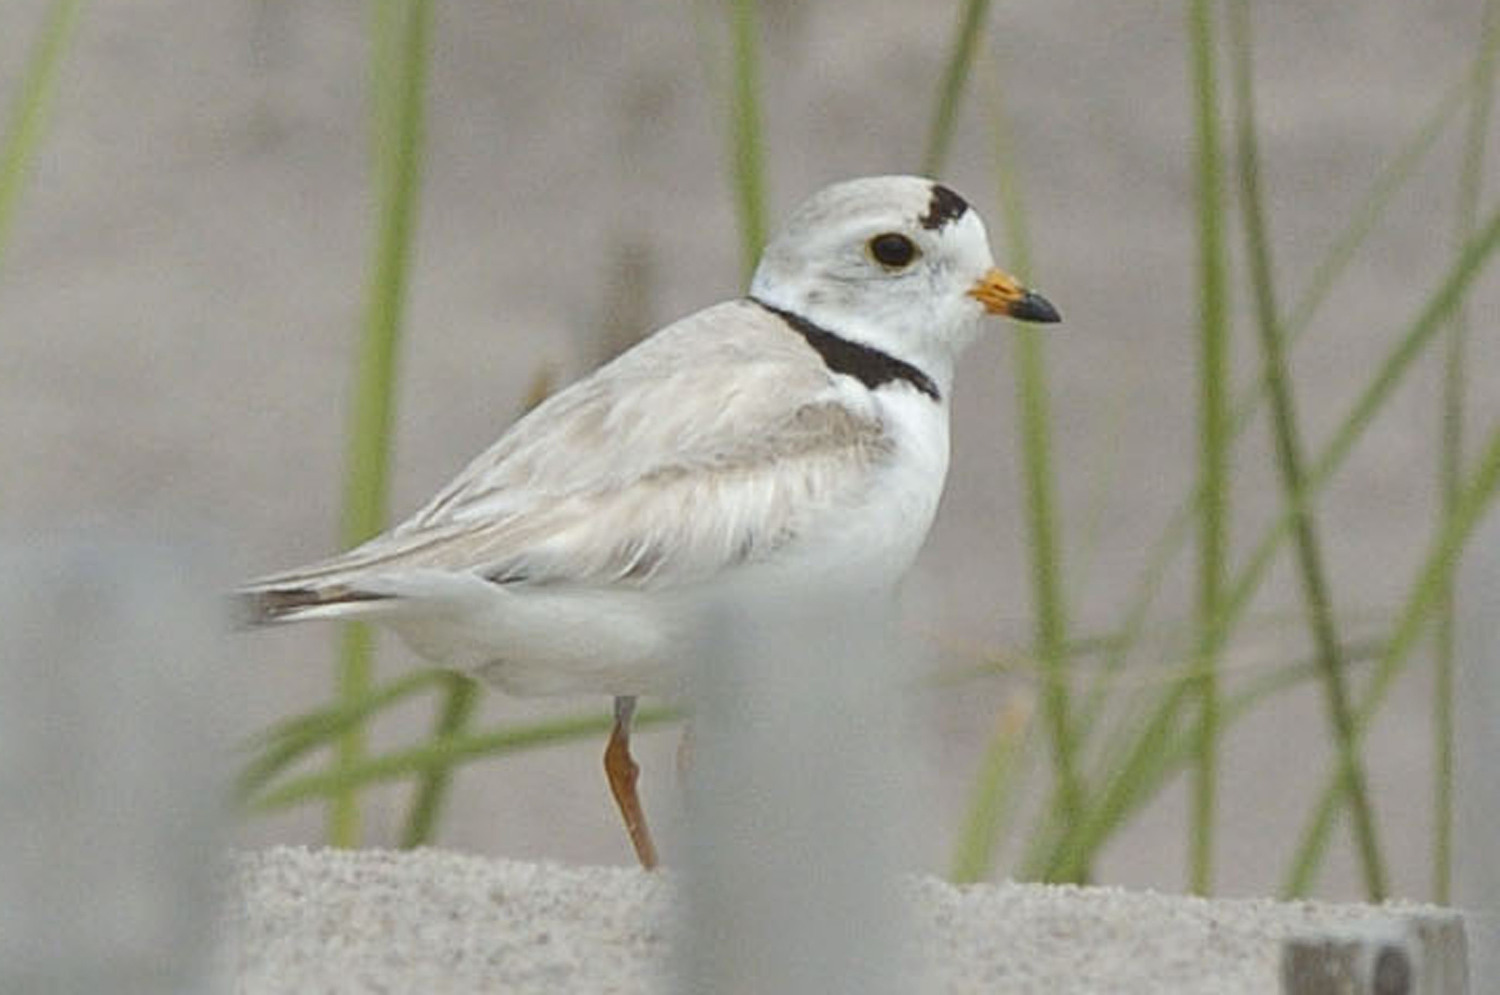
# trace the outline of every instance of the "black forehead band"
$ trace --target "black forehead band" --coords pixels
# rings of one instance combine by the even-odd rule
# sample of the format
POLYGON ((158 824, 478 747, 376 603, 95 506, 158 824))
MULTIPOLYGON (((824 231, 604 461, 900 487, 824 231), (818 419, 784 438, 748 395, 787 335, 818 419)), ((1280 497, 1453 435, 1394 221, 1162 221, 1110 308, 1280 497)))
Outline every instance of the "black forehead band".
POLYGON ((929 230, 938 230, 961 217, 968 209, 968 204, 960 195, 944 185, 934 183, 927 213, 917 219, 922 227, 929 230))

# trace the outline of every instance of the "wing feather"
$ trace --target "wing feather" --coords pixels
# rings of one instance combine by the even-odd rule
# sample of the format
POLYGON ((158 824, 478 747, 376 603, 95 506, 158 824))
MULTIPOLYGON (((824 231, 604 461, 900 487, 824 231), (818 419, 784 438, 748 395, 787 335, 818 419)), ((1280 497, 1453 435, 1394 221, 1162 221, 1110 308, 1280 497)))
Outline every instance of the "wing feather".
POLYGON ((891 444, 877 412, 844 398, 811 348, 766 311, 744 302, 732 302, 689 316, 537 407, 409 519, 390 531, 339 557, 255 582, 250 590, 359 591, 359 577, 421 568, 471 572, 505 583, 664 586, 692 583, 725 568, 761 558, 800 537, 820 515, 856 502, 869 484, 868 467, 889 457, 891 444))

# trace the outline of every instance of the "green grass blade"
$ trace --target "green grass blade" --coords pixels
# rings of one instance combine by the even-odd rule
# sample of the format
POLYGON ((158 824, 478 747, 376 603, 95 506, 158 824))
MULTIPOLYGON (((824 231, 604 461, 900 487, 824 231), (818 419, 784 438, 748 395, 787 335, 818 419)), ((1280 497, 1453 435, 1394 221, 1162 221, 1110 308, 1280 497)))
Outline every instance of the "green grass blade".
POLYGON ((1310 631, 1317 650, 1326 706, 1349 799, 1366 894, 1370 901, 1382 901, 1387 893, 1386 874, 1362 763, 1353 742, 1351 705, 1344 677, 1340 645, 1315 517, 1304 495, 1303 447, 1277 308, 1272 264, 1259 179, 1259 157, 1255 129, 1249 0, 1235 0, 1229 5, 1240 196, 1256 320, 1264 362, 1264 378, 1269 394, 1278 471, 1287 501, 1294 511, 1292 533, 1310 631))
MULTIPOLYGON (((1320 678, 1321 663, 1317 658, 1279 666, 1256 678, 1240 690, 1226 694, 1222 702, 1221 718, 1224 729, 1229 729, 1256 709, 1262 707, 1274 696, 1320 678)), ((1130 806, 1121 812, 1119 820, 1107 831, 1111 833, 1159 792, 1172 776, 1196 762, 1196 730, 1189 729, 1174 737, 1156 756, 1157 764, 1144 770, 1141 783, 1132 798, 1130 806)), ((1339 657, 1345 665, 1373 662, 1383 648, 1382 644, 1367 642, 1341 647, 1339 657)))
POLYGON ((1074 881, 1084 874, 1102 845, 1146 795, 1151 770, 1159 765, 1178 731, 1182 706, 1197 685, 1190 679, 1170 686, 1165 698, 1141 728, 1123 762, 1105 783, 1102 797, 1076 820, 1063 823, 1063 828, 1043 863, 1041 876, 1048 880, 1074 881))
POLYGON ((951 862, 949 877, 956 884, 970 883, 986 879, 993 870, 995 853, 1003 839, 1006 827, 1014 813, 1019 769, 1031 727, 1034 704, 1028 695, 1014 695, 1000 711, 994 733, 985 753, 951 862))
MULTIPOLYGON (((430 13, 428 0, 377 0, 376 36, 374 47, 374 125, 378 139, 374 175, 378 186, 378 228, 357 365, 349 435, 343 505, 342 538, 346 545, 356 544, 381 530, 386 519, 397 357, 415 223, 422 139, 424 92, 430 13)), ((339 695, 350 700, 365 696, 371 683, 372 634, 363 626, 347 626, 341 636, 338 673, 339 695)), ((328 832, 329 842, 338 846, 356 846, 362 836, 357 794, 347 791, 331 798, 328 832)), ((337 747, 341 766, 359 766, 366 750, 363 729, 356 726, 345 732, 337 747)))
MULTIPOLYGON (((1280 667, 1263 676, 1242 690, 1226 695, 1223 701, 1221 717, 1225 728, 1229 728, 1256 709, 1263 707, 1271 697, 1317 679, 1322 667, 1316 659, 1280 667)), ((1160 791, 1173 776, 1196 761, 1196 737, 1194 731, 1188 730, 1168 743, 1156 757, 1157 763, 1143 772, 1141 785, 1132 798, 1132 805, 1121 813, 1119 821, 1107 831, 1111 833, 1160 791)), ((1373 661, 1379 648, 1372 645, 1354 645, 1341 650, 1341 659, 1347 664, 1373 661)))
MULTIPOLYGON (((1218 613, 1225 581, 1229 507, 1228 332, 1222 153, 1220 143, 1212 0, 1188 0, 1188 34, 1194 103, 1195 165, 1197 192, 1199 329, 1199 478, 1203 485, 1198 520, 1198 628, 1206 633, 1218 613)), ((1197 756, 1192 789, 1189 869, 1190 888, 1201 895, 1211 891, 1214 815, 1216 806, 1218 735, 1218 684, 1213 655, 1200 657, 1193 695, 1199 710, 1197 756)))
POLYGON ((2 258, 21 193, 45 132, 48 113, 63 57, 67 50, 83 5, 82 0, 54 0, 32 46, 18 92, 10 108, 9 121, 4 143, 0 148, 0 258, 2 258))
MULTIPOLYGON (((1378 412, 1457 305, 1500 242, 1500 210, 1492 213, 1452 266, 1400 340, 1391 349, 1373 377, 1308 470, 1301 501, 1312 502, 1339 469, 1378 412)), ((1075 873, 1093 857, 1142 781, 1143 773, 1172 734, 1190 689, 1186 685, 1169 688, 1140 730, 1130 751, 1121 759, 1111 757, 1113 770, 1088 813, 1069 825, 1066 838, 1056 847, 1047 865, 1049 877, 1075 873)), ((1204 635, 1214 647, 1221 646, 1255 594, 1282 542, 1289 536, 1297 507, 1287 508, 1265 532, 1231 586, 1216 624, 1204 635)))
MULTIPOLYGON (((1492 431, 1474 472, 1466 484, 1426 557, 1356 713, 1353 732, 1356 744, 1362 741, 1409 656, 1430 623, 1433 610, 1449 588, 1464 545, 1500 493, 1500 426, 1492 431)), ((1326 847, 1334 815, 1347 786, 1341 770, 1335 769, 1325 784, 1313 816, 1300 839, 1281 893, 1288 897, 1300 897, 1308 892, 1326 847)))
POLYGON ((989 9, 989 0, 963 0, 939 90, 920 169, 923 176, 938 177, 945 167, 960 104, 989 9))
MULTIPOLYGON (((989 653, 988 658, 964 665, 947 667, 919 682, 923 688, 953 687, 966 682, 991 677, 1013 675, 1035 678, 1042 672, 1038 663, 1025 649, 1006 647, 989 653)), ((1101 660, 1116 649, 1121 637, 1118 633, 1106 632, 1095 634, 1081 634, 1070 639, 1065 651, 1072 667, 1077 668, 1101 660)), ((1141 645, 1167 655, 1177 651, 1191 634, 1192 625, 1179 621, 1166 621, 1151 625, 1141 636, 1141 645)), ((1249 614, 1241 623, 1242 629, 1258 632, 1279 634, 1300 617, 1284 611, 1249 614)), ((1139 687, 1147 684, 1158 687, 1172 678, 1147 676, 1144 680, 1137 679, 1121 683, 1122 688, 1139 687)), ((969 649, 955 646, 952 651, 959 653, 969 649)))
MULTIPOLYGON (((1386 208, 1433 147, 1439 135, 1465 101, 1482 85, 1483 74, 1472 67, 1445 95, 1416 132, 1383 169, 1352 218, 1316 267, 1288 322, 1290 340, 1300 338, 1339 277, 1386 208)), ((1153 548, 1147 565, 1140 575, 1127 608, 1116 649, 1089 690, 1078 726, 1091 730, 1123 664, 1136 645, 1167 570, 1188 537, 1192 518, 1200 512, 1204 497, 1204 482, 1200 477, 1189 500, 1176 511, 1153 548)), ((1265 383, 1259 382, 1235 403, 1230 439, 1240 438, 1266 396, 1265 383)))
MULTIPOLYGON (((1444 589, 1439 596, 1434 664, 1433 710, 1434 764, 1432 887, 1434 902, 1447 905, 1451 897, 1453 828, 1455 613, 1453 591, 1444 589)), ((1480 34, 1479 89, 1471 106, 1460 171, 1455 227, 1458 248, 1471 238, 1480 207, 1484 163, 1500 35, 1500 1, 1488 0, 1483 9, 1480 34)), ((1458 500, 1463 472, 1464 414, 1466 387, 1467 346, 1470 330, 1465 307, 1457 308, 1445 342, 1442 432, 1438 470, 1442 493, 1442 517, 1451 515, 1458 500)))
MULTIPOLYGON (((364 625, 349 625, 340 632, 338 640, 337 686, 340 697, 356 698, 369 688, 372 680, 373 633, 364 625)), ((330 799, 326 832, 328 845, 339 847, 358 847, 362 838, 362 818, 357 795, 341 794, 330 799)), ((365 754, 366 736, 363 725, 354 725, 344 731, 335 747, 340 764, 349 767, 357 766, 365 754)))
MULTIPOLYGON (((1197 676, 1194 670, 1153 667, 1143 675, 1138 671, 1115 683, 1116 697, 1111 710, 1119 713, 1106 734, 1095 736, 1090 758, 1094 765, 1107 765, 1110 758, 1126 755, 1143 715, 1148 714, 1164 687, 1176 680, 1197 676)), ((1198 649, 1190 643, 1191 630, 1183 625, 1154 627, 1142 637, 1143 647, 1154 648, 1153 657, 1189 656, 1198 649)), ((1248 615, 1238 624, 1237 631, 1249 635, 1257 633, 1274 633, 1278 636, 1302 619, 1303 614, 1279 613, 1248 615)), ((1352 645, 1362 645, 1356 639, 1352 645)), ((1234 675, 1226 674, 1226 680, 1234 675)))
MULTIPOLYGON (((512 753, 571 741, 587 735, 603 735, 613 727, 613 715, 589 715, 550 720, 459 737, 433 739, 413 747, 365 760, 352 767, 338 767, 325 772, 297 778, 250 801, 249 808, 258 814, 275 811, 313 800, 357 791, 372 785, 411 777, 431 768, 453 768, 471 760, 512 753)), ((666 707, 637 711, 632 725, 636 731, 675 721, 679 713, 666 707)))
POLYGON ((443 680, 446 676, 442 671, 426 670, 409 674, 356 700, 341 699, 334 705, 280 722, 254 737, 247 745, 260 751, 236 778, 236 797, 243 800, 261 789, 283 771, 309 753, 326 745, 349 729, 362 723, 370 716, 443 680))
POLYGON ((756 0, 731 0, 731 46, 733 65, 731 88, 731 161, 735 200, 742 245, 742 271, 744 281, 748 286, 767 238, 766 189, 763 130, 759 93, 759 20, 756 0))
MULTIPOLYGON (((1191 726, 1173 731, 1152 756, 1152 762, 1141 766, 1136 787, 1098 832, 1106 839, 1150 801, 1172 777, 1196 762, 1197 728, 1191 726)), ((1225 732, 1276 695, 1306 683, 1317 676, 1316 661, 1299 661, 1277 666, 1250 679, 1244 687, 1224 696, 1220 713, 1221 731, 1225 732)), ((1053 819, 1045 823, 1033 834, 1017 877, 1022 880, 1036 880, 1045 877, 1051 865, 1062 860, 1059 854, 1065 842, 1065 829, 1053 819)), ((1372 662, 1385 644, 1372 640, 1363 640, 1349 644, 1341 653, 1346 664, 1372 662)), ((1174 690, 1192 683, 1197 665, 1189 660, 1186 665, 1156 679, 1158 686, 1174 690)), ((1118 748, 1123 755, 1131 743, 1122 741, 1118 748)))
MULTIPOLYGON (((1386 209, 1428 155, 1455 114, 1474 96, 1482 76, 1476 63, 1450 87, 1417 130, 1383 168, 1351 217, 1350 223, 1338 234, 1313 270, 1286 323, 1289 339, 1295 343, 1305 334, 1321 306, 1386 209)), ((1114 650, 1087 691, 1076 726, 1081 734, 1097 727, 1101 707, 1108 700, 1117 675, 1135 649, 1171 565, 1185 545, 1202 501, 1203 482, 1197 479, 1190 494, 1175 511, 1148 553, 1146 566, 1140 571, 1127 601, 1114 650)), ((1265 385, 1259 380, 1235 402, 1231 437, 1241 439, 1265 399, 1265 385)))
MULTIPOLYGON (((1074 819, 1083 806, 1083 786, 1078 771, 1072 727, 1068 659, 1068 639, 1056 497, 1051 455, 1051 432, 1043 331, 1025 325, 1014 330, 1014 362, 1026 501, 1026 517, 1034 608, 1036 655, 1043 668, 1042 712, 1049 739, 1056 781, 1055 805, 1064 821, 1074 819)), ((1010 159, 1009 127, 998 86, 990 103, 995 131, 996 169, 1008 263, 1024 282, 1032 277, 1030 248, 1016 170, 1010 159)))
MULTIPOLYGON (((1382 169, 1345 226, 1312 270, 1302 291, 1294 302, 1285 322, 1290 341, 1296 342, 1305 334, 1316 314, 1390 204, 1431 152, 1457 112, 1476 97, 1479 91, 1482 68, 1477 62, 1449 87, 1417 130, 1382 169)), ((1240 407, 1257 402, 1259 395, 1258 391, 1244 399, 1240 407)))
POLYGON ((1176 511, 1152 547, 1145 566, 1139 572, 1122 621, 1109 641, 1109 651, 1082 703, 1078 724, 1079 731, 1102 728, 1101 716, 1105 704, 1111 700, 1118 685, 1119 675, 1130 654, 1139 647, 1149 625, 1152 607, 1170 568, 1187 541, 1201 501, 1201 486, 1176 511))
MULTIPOLYGON (((1307 472, 1303 502, 1313 501, 1347 457, 1416 360, 1452 314, 1500 242, 1500 212, 1491 213, 1475 237, 1457 257, 1437 290, 1429 297, 1417 318, 1387 355, 1378 370, 1339 425, 1331 438, 1307 472)), ((1280 543, 1288 536, 1299 508, 1286 508, 1254 548, 1227 602, 1237 615, 1254 592, 1280 543)))
POLYGON ((1500 210, 1491 214, 1472 241, 1465 247, 1402 337, 1387 354, 1376 373, 1339 424, 1332 437, 1308 470, 1299 505, 1287 508, 1262 535, 1236 579, 1225 602, 1225 631, 1247 607, 1279 547, 1290 533, 1302 503, 1311 502, 1329 482, 1427 345, 1444 325, 1500 242, 1500 210))
MULTIPOLYGON (((439 814, 455 773, 450 765, 431 766, 420 775, 400 840, 400 847, 408 849, 431 844, 439 814)), ((464 734, 468 723, 475 712, 482 689, 474 679, 462 674, 451 673, 447 675, 447 687, 433 739, 444 740, 456 738, 464 734)))

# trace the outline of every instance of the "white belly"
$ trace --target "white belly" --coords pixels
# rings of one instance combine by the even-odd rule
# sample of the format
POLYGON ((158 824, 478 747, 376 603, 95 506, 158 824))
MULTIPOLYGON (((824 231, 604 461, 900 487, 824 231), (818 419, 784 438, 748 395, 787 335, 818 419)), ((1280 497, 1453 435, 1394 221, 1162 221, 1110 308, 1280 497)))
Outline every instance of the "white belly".
POLYGON ((776 603, 795 603, 801 597, 829 597, 845 590, 863 596, 892 593, 920 550, 937 510, 948 463, 947 410, 913 391, 894 391, 882 397, 882 415, 893 436, 894 454, 855 503, 825 509, 798 537, 760 562, 738 566, 692 586, 666 588, 497 585, 468 574, 432 578, 449 610, 416 612, 383 618, 417 653, 446 667, 464 670, 515 695, 586 693, 675 696, 695 659, 704 655, 701 621, 705 612, 741 608, 761 624, 773 626, 776 603))

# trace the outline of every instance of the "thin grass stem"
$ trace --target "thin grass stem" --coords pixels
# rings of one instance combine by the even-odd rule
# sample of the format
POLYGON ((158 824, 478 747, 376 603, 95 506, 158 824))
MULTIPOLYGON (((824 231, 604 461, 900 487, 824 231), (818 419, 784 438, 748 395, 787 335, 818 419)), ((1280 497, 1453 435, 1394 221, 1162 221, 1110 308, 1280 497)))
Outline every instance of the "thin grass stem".
MULTIPOLYGON (((1384 167, 1351 216, 1352 220, 1337 236, 1314 268, 1286 323, 1289 340, 1295 345, 1310 328, 1312 320, 1380 217, 1432 149, 1455 114, 1474 96, 1482 76, 1476 62, 1448 89, 1418 129, 1384 167)), ((1187 541, 1202 501, 1203 481, 1199 478, 1187 498, 1175 510, 1149 551, 1146 566, 1139 572, 1126 606, 1114 650, 1087 692, 1077 724, 1079 731, 1098 728, 1101 707, 1110 697, 1117 675, 1137 646, 1169 569, 1187 541)), ((1259 379, 1235 401, 1231 437, 1237 441, 1245 433, 1266 397, 1265 384, 1259 379)))
MULTIPOLYGON (((450 764, 428 766, 419 776, 400 839, 400 847, 409 849, 430 844, 433 839, 438 818, 455 773, 450 764)), ((463 674, 448 673, 444 697, 432 739, 441 741, 461 737, 477 707, 481 688, 475 680, 463 674)))
POLYGON ((733 65, 731 89, 731 161, 735 200, 742 245, 742 274, 747 286, 757 264, 767 236, 766 187, 762 117, 760 106, 758 6, 756 0, 731 0, 731 45, 733 65))
MULTIPOLYGON (((1321 660, 1315 658, 1277 667, 1249 682, 1248 686, 1224 696, 1221 712, 1224 728, 1228 729, 1273 696, 1319 679, 1321 675, 1321 660)), ((1137 794, 1140 804, 1154 796, 1173 774, 1195 762, 1195 731, 1189 730, 1170 742, 1160 754, 1160 767, 1148 772, 1145 779, 1147 787, 1137 794)), ((1359 642, 1341 648, 1340 659, 1347 668, 1356 663, 1373 663, 1383 650, 1383 643, 1359 642)))
POLYGON ((22 191, 45 133, 49 109, 64 55, 67 51, 83 5, 82 0, 54 0, 30 49, 27 64, 9 114, 9 123, 3 144, 0 148, 0 258, 2 258, 22 191))
MULTIPOLYGON (((1313 501, 1336 472, 1415 361, 1450 316, 1500 241, 1500 210, 1492 213, 1450 268, 1441 284, 1429 297, 1422 310, 1387 356, 1308 470, 1299 504, 1286 508, 1263 534, 1225 596, 1220 616, 1206 635, 1215 647, 1221 645, 1253 597, 1281 543, 1289 536, 1300 503, 1313 501)), ((1138 733, 1131 749, 1122 759, 1111 758, 1114 770, 1098 794, 1098 800, 1080 820, 1070 824, 1047 864, 1047 875, 1065 877, 1088 863, 1127 807, 1146 767, 1174 729, 1191 688, 1186 684, 1168 689, 1138 733)))
POLYGON ((1248 0, 1234 0, 1229 7, 1240 197, 1256 321, 1264 364, 1264 380, 1268 389, 1278 471, 1288 504, 1294 508, 1292 534, 1309 627, 1317 653, 1328 716, 1345 781, 1345 794, 1351 806, 1354 833, 1367 897, 1377 903, 1387 896, 1387 879, 1363 765, 1353 742, 1351 705, 1344 677, 1341 650, 1315 516, 1304 494, 1304 456, 1290 373, 1277 311, 1272 262, 1259 178, 1259 157, 1255 126, 1252 59, 1252 31, 1248 0))
MULTIPOLYGON (((1123 714, 1119 721, 1112 724, 1108 734, 1097 738, 1096 762, 1103 763, 1109 758, 1128 755, 1134 730, 1138 727, 1144 710, 1138 703, 1150 692, 1152 697, 1158 696, 1164 687, 1176 681, 1197 676, 1192 666, 1184 668, 1155 667, 1151 673, 1116 683, 1117 690, 1132 692, 1130 698, 1120 710, 1123 714)), ((1254 662, 1233 664, 1221 659, 1214 664, 1223 679, 1227 680, 1239 671, 1258 669, 1254 662)), ((1167 653, 1182 643, 1180 639, 1169 644, 1163 637, 1157 641, 1167 653)), ((1287 625, 1296 620, 1286 619, 1275 623, 1277 633, 1284 631, 1287 625)), ((1253 621, 1248 618, 1239 623, 1238 631, 1244 632, 1252 627, 1253 621)), ((1185 651, 1189 656, 1201 650, 1190 645, 1185 651)), ((1350 644, 1357 647, 1363 644, 1356 638, 1350 644)))
MULTIPOLYGON (((337 767, 327 771, 298 778, 249 801, 249 809, 261 813, 284 809, 314 799, 335 796, 374 785, 413 776, 431 768, 452 768, 470 759, 512 753, 571 741, 587 735, 603 735, 613 726, 613 716, 591 715, 544 721, 453 738, 432 739, 418 745, 364 760, 354 767, 337 767)), ((677 720, 679 714, 669 707, 638 710, 632 722, 637 731, 677 720)))
MULTIPOLYGON (((1295 343, 1306 333, 1318 311, 1390 204, 1430 153, 1458 111, 1478 97, 1483 77, 1483 64, 1477 59, 1443 94, 1421 125, 1381 170, 1344 227, 1312 270, 1301 292, 1293 303, 1285 321, 1289 341, 1295 343)), ((1242 401, 1242 406, 1260 402, 1261 396, 1258 390, 1242 401)))
MULTIPOLYGON (((1197 603, 1199 632, 1207 633, 1218 613, 1226 579, 1229 497, 1228 335, 1222 151, 1220 141, 1212 0, 1188 0, 1188 35, 1194 104, 1195 156, 1198 228, 1199 360, 1199 478, 1203 483, 1198 522, 1199 557, 1197 603)), ((1198 708, 1197 758, 1192 788, 1189 871, 1190 888, 1205 895, 1212 890, 1212 862, 1217 784, 1219 690, 1214 655, 1201 655, 1193 692, 1198 708)), ((1198 644, 1206 651, 1212 647, 1201 635, 1198 644)))
MULTIPOLYGON (((1051 457, 1051 433, 1043 332, 1023 326, 1014 332, 1016 392, 1022 449, 1028 542, 1035 616, 1035 650, 1043 671, 1042 714, 1052 754, 1056 784, 1054 804, 1064 822, 1076 818, 1083 805, 1083 785, 1078 771, 1072 727, 1068 663, 1068 632, 1062 575, 1062 556, 1057 520, 1057 503, 1051 457)), ((996 174, 1009 263, 1023 280, 1031 279, 1033 265, 1016 169, 1010 158, 1010 133, 999 84, 990 102, 995 135, 996 174)))
POLYGON ((939 176, 945 167, 963 94, 990 6, 989 0, 963 0, 955 28, 936 103, 920 168, 922 175, 933 177, 939 176))
MULTIPOLYGON (((1103 831, 1106 837, 1157 794, 1168 778, 1196 762, 1196 726, 1173 731, 1153 756, 1153 762, 1142 765, 1136 789, 1117 812, 1114 822, 1103 831)), ((1227 730, 1273 695, 1300 685, 1317 677, 1315 659, 1279 665, 1249 680, 1247 686, 1224 696, 1220 715, 1223 730, 1227 730)), ((1033 834, 1018 873, 1019 879, 1032 880, 1044 877, 1065 841, 1066 828, 1045 813, 1048 818, 1033 834)), ((1362 640, 1344 647, 1342 657, 1346 664, 1373 662, 1383 650, 1383 641, 1362 640)), ((1190 684, 1195 674, 1195 664, 1190 662, 1175 673, 1161 677, 1160 683, 1171 688, 1179 688, 1190 684)))
MULTIPOLYGON (((376 165, 378 227, 359 353, 351 416, 343 503, 342 538, 346 545, 356 544, 379 532, 386 520, 397 358, 415 223, 422 136, 424 92, 430 13, 429 0, 378 0, 374 52, 374 126, 377 137, 376 165)), ((365 626, 348 626, 341 635, 338 674, 339 695, 347 700, 362 698, 371 684, 373 639, 365 626)), ((356 792, 337 793, 331 799, 328 830, 330 844, 355 847, 361 839, 361 821, 356 792)), ((338 765, 349 768, 360 765, 365 752, 365 735, 361 725, 345 731, 337 746, 338 765)))
MULTIPOLYGON (((1394 682, 1430 622, 1432 611, 1449 587, 1464 545, 1500 493, 1500 426, 1490 432, 1485 449, 1433 543, 1357 709, 1352 729, 1355 744, 1362 742, 1394 682)), ((1289 898, 1306 895, 1323 858, 1335 813, 1348 786, 1337 767, 1326 781, 1313 815, 1301 836, 1281 892, 1289 898)))
POLYGON ((949 877, 956 884, 970 883, 987 879, 993 870, 995 857, 1014 812, 1018 781, 1035 707, 1031 695, 1015 693, 999 711, 994 732, 985 752, 951 862, 949 877))
POLYGON ((309 753, 322 747, 348 729, 361 723, 368 717, 445 679, 444 673, 435 669, 410 673, 382 687, 376 688, 359 700, 340 700, 334 705, 280 722, 252 738, 247 745, 261 751, 236 777, 235 796, 242 800, 254 794, 290 766, 309 753))
MULTIPOLYGON (((1435 612, 1437 617, 1434 653, 1433 728, 1434 742, 1432 892, 1435 902, 1446 905, 1451 898, 1452 878, 1453 796, 1455 724, 1454 719, 1455 609, 1452 589, 1442 589, 1435 612)), ((1458 249, 1472 237, 1481 202, 1485 150, 1488 140, 1500 27, 1500 1, 1487 0, 1481 13, 1479 90, 1470 106, 1456 200, 1455 236, 1458 249)), ((1445 341, 1441 444, 1438 469, 1442 498, 1439 523, 1452 514, 1460 494, 1464 460, 1464 416, 1466 388, 1467 343, 1471 333, 1465 306, 1457 307, 1445 341)))

